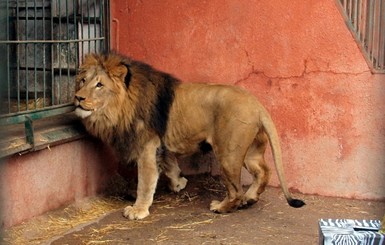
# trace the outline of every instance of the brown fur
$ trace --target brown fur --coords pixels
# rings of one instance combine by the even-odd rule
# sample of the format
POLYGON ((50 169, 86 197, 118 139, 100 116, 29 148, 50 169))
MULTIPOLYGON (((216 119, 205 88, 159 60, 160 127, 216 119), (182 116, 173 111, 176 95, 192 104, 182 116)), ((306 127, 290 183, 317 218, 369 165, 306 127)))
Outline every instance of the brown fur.
POLYGON ((291 206, 298 207, 305 205, 301 200, 291 199, 284 177, 278 136, 274 125, 268 113, 255 97, 240 88, 216 84, 181 83, 170 75, 157 71, 145 64, 112 54, 107 56, 99 55, 87 55, 77 78, 79 88, 75 97, 76 113, 83 118, 83 123, 89 132, 115 148, 124 164, 135 160, 138 164, 138 188, 137 199, 134 205, 125 208, 123 215, 131 219, 141 219, 148 215, 159 174, 158 163, 171 181, 170 187, 176 192, 185 187, 187 180, 180 176, 180 171, 174 154, 187 155, 197 152, 204 142, 210 144, 221 166, 224 181, 229 195, 221 202, 214 200, 209 208, 213 211, 223 213, 257 202, 268 181, 269 171, 264 160, 264 153, 268 142, 270 142, 278 175, 286 198, 291 206), (243 193, 240 179, 242 165, 254 176, 254 181, 246 193, 243 193))

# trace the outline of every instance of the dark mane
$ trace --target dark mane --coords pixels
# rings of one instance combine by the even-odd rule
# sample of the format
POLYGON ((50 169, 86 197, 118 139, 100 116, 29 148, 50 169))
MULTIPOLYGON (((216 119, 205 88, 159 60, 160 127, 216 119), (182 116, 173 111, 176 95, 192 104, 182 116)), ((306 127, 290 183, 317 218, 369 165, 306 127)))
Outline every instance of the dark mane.
POLYGON ((169 74, 156 70, 149 65, 138 61, 131 61, 130 64, 125 64, 129 69, 125 80, 126 86, 130 87, 131 80, 135 80, 135 82, 139 82, 140 96, 137 107, 139 112, 148 124, 149 128, 153 129, 161 137, 163 137, 166 131, 170 108, 174 100, 174 95, 175 87, 181 82, 169 74), (130 81, 127 81, 129 77, 130 81))
POLYGON ((121 60, 117 65, 124 65, 127 69, 127 73, 124 79, 125 88, 127 91, 127 100, 133 105, 133 109, 127 113, 133 113, 133 118, 143 121, 144 125, 144 129, 138 130, 137 124, 137 120, 131 121, 129 125, 125 125, 123 133, 118 127, 113 129, 115 137, 111 139, 111 143, 124 162, 129 162, 136 159, 144 143, 152 133, 156 133, 161 139, 166 133, 170 109, 174 100, 175 90, 180 81, 171 75, 157 70, 147 64, 116 54, 111 54, 103 57, 105 61, 112 57, 121 60))

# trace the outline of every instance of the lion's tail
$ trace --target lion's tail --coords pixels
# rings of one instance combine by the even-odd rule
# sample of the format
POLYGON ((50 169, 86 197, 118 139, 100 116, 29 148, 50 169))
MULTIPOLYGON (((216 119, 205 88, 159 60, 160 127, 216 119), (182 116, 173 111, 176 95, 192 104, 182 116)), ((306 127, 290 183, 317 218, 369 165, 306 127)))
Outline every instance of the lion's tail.
POLYGON ((274 160, 274 162, 282 190, 287 201, 290 206, 297 208, 304 206, 306 204, 302 200, 298 199, 293 199, 288 189, 284 174, 284 171, 282 161, 282 155, 278 135, 276 128, 268 112, 264 109, 263 113, 261 115, 261 121, 264 128, 268 136, 274 160))

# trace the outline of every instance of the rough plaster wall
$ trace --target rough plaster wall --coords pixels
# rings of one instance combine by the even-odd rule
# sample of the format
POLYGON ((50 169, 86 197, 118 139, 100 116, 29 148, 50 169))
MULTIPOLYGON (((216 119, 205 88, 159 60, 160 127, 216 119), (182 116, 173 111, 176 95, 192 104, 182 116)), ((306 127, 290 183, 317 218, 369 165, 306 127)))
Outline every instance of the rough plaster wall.
POLYGON ((93 142, 85 139, 53 147, 49 151, 48 149, 20 156, 16 156, 4 159, 0 166, 0 180, 1 192, 0 205, 1 209, 0 216, 0 226, 8 227, 48 211, 88 196, 93 196, 99 191, 114 169, 111 163, 112 156, 105 148, 102 144, 93 142), (111 165, 106 165, 107 161, 111 165))
MULTIPOLYGON (((189 1, 145 1, 117 0, 112 2, 112 44, 119 52, 147 62, 186 81, 196 81, 235 84, 246 88, 256 95, 271 113, 280 133, 287 179, 291 187, 305 193, 315 193, 323 195, 381 199, 385 198, 385 124, 384 104, 385 96, 385 75, 372 75, 360 51, 345 24, 333 0, 311 0, 304 2, 300 0, 246 1, 193 0, 189 1)), ((277 185, 277 178, 273 172, 271 184, 277 185)))

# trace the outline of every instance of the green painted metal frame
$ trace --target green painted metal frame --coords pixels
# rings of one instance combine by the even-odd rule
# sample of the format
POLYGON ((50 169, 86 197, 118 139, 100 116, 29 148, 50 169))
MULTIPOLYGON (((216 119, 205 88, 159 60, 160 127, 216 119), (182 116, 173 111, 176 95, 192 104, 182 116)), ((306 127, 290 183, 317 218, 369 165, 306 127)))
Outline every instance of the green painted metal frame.
POLYGON ((17 124, 24 123, 25 134, 26 138, 26 142, 32 146, 32 150, 34 150, 35 146, 34 128, 33 121, 62 114, 71 112, 75 109, 73 105, 62 105, 54 108, 51 107, 31 112, 27 112, 20 114, 14 115, 10 114, 0 117, 0 126, 12 125, 17 124))
POLYGON ((31 111, 27 111, 22 113, 16 113, 8 114, 1 116, 0 117, 0 126, 3 125, 7 125, 23 123, 29 119, 33 121, 36 120, 49 117, 58 115, 70 112, 74 110, 74 106, 71 104, 67 104, 65 105, 56 106, 52 107, 48 107, 43 109, 31 111))

